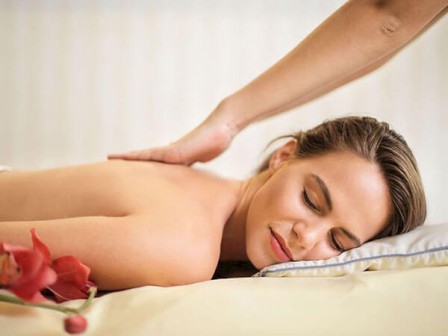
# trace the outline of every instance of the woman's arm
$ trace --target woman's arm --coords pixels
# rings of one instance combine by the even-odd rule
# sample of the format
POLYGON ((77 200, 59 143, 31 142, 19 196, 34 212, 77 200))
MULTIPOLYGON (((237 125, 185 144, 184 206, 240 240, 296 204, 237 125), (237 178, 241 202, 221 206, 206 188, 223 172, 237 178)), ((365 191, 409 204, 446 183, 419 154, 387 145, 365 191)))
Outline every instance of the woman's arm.
POLYGON ((199 161, 207 161, 216 157, 228 147, 234 136, 249 124, 283 112, 306 103, 331 91, 376 69, 386 62, 445 13, 448 5, 448 0, 417 1, 413 0, 351 0, 334 13, 286 56, 242 89, 224 99, 203 123, 176 142, 168 146, 124 154, 109 155, 109 158, 116 158, 136 160, 151 160, 189 164, 199 161))
POLYGON ((210 279, 214 271, 205 269, 205 263, 201 263, 201 257, 189 258, 192 246, 185 242, 180 235, 164 235, 163 228, 156 232, 151 231, 146 224, 151 219, 146 215, 130 215, 122 217, 109 217, 97 216, 35 221, 0 222, 0 241, 25 246, 32 247, 30 229, 35 228, 38 235, 49 248, 52 259, 66 255, 72 255, 76 257, 92 270, 91 276, 93 281, 103 290, 116 290, 147 285, 168 286, 187 284, 210 279))

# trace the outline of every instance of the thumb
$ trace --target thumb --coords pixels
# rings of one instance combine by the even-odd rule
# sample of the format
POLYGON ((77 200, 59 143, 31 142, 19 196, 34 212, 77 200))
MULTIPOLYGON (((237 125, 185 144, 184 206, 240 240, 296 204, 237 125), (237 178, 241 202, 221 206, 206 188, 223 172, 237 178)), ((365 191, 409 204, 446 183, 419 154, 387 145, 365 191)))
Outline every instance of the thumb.
POLYGON ((126 160, 147 161, 156 161, 168 163, 172 163, 189 165, 193 162, 188 161, 185 155, 179 147, 178 145, 169 145, 167 146, 150 148, 145 150, 133 151, 125 153, 121 153, 109 154, 108 157, 109 160, 118 159, 126 160))

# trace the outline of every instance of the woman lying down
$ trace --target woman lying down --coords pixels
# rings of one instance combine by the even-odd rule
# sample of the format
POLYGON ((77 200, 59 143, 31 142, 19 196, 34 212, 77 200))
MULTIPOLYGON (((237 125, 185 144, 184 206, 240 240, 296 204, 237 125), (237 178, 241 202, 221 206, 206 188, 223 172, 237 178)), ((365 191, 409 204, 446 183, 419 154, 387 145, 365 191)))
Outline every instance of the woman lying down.
POLYGON ((347 117, 328 121, 310 130, 292 135, 291 140, 275 151, 256 175, 242 181, 221 178, 189 167, 150 162, 112 161, 39 171, 13 171, 0 174, 0 241, 31 247, 30 229, 34 227, 55 258, 71 254, 92 269, 91 277, 101 290, 115 290, 147 285, 168 286, 188 284, 212 279, 219 261, 248 261, 257 269, 286 261, 327 259, 371 240, 406 232, 423 223, 426 213, 425 196, 414 156, 402 137, 383 123, 367 117, 347 117))

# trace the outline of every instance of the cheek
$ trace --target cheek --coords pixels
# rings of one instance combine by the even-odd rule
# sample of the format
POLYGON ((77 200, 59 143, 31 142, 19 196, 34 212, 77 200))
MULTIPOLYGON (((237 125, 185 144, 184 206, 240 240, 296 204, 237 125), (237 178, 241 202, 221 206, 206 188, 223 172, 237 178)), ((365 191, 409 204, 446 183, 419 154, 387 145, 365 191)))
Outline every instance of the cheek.
POLYGON ((317 245, 304 256, 303 260, 326 260, 339 255, 340 253, 329 246, 326 242, 322 242, 322 243, 317 245))
POLYGON ((266 185, 255 194, 249 206, 246 222, 246 251, 250 261, 259 269, 275 263, 271 252, 270 241, 271 232, 269 227, 274 226, 281 227, 286 231, 291 229, 291 224, 297 217, 297 210, 291 204, 284 192, 280 193, 277 188, 274 188, 270 185, 266 185))
POLYGON ((246 221, 246 252, 248 257, 251 262, 258 270, 274 263, 273 257, 270 253, 270 232, 269 227, 272 223, 277 221, 278 217, 273 205, 274 199, 270 195, 269 190, 260 190, 253 198, 249 206, 246 221))
POLYGON ((272 181, 268 181, 256 194, 252 200, 251 204, 252 212, 253 214, 266 219, 268 218, 273 219, 276 217, 283 217, 283 214, 290 216, 298 211, 300 199, 300 193, 295 186, 289 185, 275 179, 272 179, 272 181))
POLYGON ((269 190, 265 190, 256 194, 252 200, 249 207, 247 217, 247 227, 267 226, 270 222, 280 220, 284 211, 285 202, 281 199, 280 195, 272 194, 269 190))
POLYGON ((246 227, 249 232, 259 226, 264 222, 269 220, 269 212, 266 208, 266 202, 261 195, 257 193, 251 201, 249 206, 247 215, 246 220, 246 227))

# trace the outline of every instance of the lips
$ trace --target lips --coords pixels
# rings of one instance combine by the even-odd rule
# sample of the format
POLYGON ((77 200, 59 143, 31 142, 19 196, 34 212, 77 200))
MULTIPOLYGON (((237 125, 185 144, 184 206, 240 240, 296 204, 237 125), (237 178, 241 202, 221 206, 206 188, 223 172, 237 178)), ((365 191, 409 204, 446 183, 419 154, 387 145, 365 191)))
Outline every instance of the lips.
POLYGON ((291 261, 293 260, 293 257, 284 240, 281 236, 271 229, 271 246, 274 252, 280 260, 284 262, 291 261))

